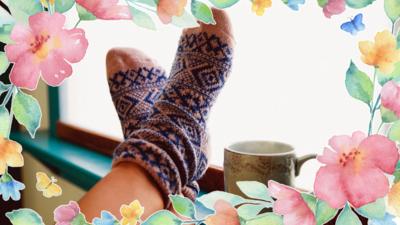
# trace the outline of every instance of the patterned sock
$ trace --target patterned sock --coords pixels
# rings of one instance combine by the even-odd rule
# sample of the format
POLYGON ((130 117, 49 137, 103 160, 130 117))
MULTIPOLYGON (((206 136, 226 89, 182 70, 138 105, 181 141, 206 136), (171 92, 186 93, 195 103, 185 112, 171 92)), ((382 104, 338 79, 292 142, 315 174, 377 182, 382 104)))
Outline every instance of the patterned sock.
POLYGON ((147 119, 154 102, 159 96, 166 82, 165 71, 158 65, 156 61, 150 58, 140 51, 135 49, 123 48, 114 48, 108 52, 106 61, 108 81, 111 95, 122 126, 124 137, 128 138, 131 133, 138 128, 138 123, 143 120, 147 119))
POLYGON ((213 10, 217 25, 213 26, 203 24, 199 27, 185 30, 182 35, 171 74, 162 94, 155 103, 150 118, 139 125, 140 129, 133 131, 131 137, 116 148, 114 155, 114 165, 122 161, 132 161, 144 167, 158 184, 162 192, 166 203, 168 203, 168 194, 183 194, 192 198, 196 197, 199 191, 197 181, 205 173, 207 165, 207 153, 201 150, 207 144, 206 123, 210 109, 223 86, 230 72, 234 42, 232 36, 230 23, 225 12, 218 10, 213 10))

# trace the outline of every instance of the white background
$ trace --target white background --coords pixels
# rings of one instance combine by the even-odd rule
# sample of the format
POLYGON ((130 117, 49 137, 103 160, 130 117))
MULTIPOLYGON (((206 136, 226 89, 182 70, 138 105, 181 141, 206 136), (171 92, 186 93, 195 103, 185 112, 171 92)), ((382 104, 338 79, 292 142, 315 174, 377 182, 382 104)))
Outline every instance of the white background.
MULTIPOLYGON (((383 1, 377 1, 371 6, 365 9, 356 11, 349 9, 344 13, 329 20, 323 14, 316 1, 310 1, 297 12, 293 11, 280 1, 274 0, 272 8, 267 10, 264 16, 259 17, 251 12, 251 3, 245 0, 227 10, 232 19, 237 44, 233 72, 212 111, 209 125, 213 154, 211 162, 222 166, 224 147, 236 141, 255 139, 283 141, 295 146, 299 156, 309 153, 320 153, 332 135, 349 134, 357 130, 367 131, 369 118, 368 107, 364 104, 349 97, 344 86, 345 74, 352 58, 361 69, 372 75, 372 68, 361 64, 358 44, 359 40, 373 40, 376 32, 391 28, 391 24, 384 14, 383 1), (339 25, 360 12, 364 12, 364 20, 367 30, 354 37, 340 30, 339 25)), ((80 27, 84 28, 90 43, 87 54, 83 61, 74 66, 74 74, 61 88, 62 120, 104 134, 118 138, 122 137, 119 122, 108 91, 105 69, 105 56, 108 49, 117 46, 125 46, 138 48, 155 58, 169 71, 181 30, 172 26, 158 26, 158 31, 151 31, 139 28, 129 21, 93 21, 80 23, 80 27)), ((300 187, 312 189, 313 181, 319 164, 314 160, 305 165, 297 183, 300 187)), ((77 19, 75 14, 69 23, 72 28, 77 19)))

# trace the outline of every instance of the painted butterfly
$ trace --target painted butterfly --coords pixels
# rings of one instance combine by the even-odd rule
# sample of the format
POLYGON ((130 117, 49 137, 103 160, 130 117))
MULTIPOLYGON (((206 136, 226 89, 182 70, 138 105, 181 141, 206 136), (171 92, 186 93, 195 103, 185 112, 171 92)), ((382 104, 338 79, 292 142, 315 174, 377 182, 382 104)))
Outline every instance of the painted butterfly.
POLYGON ((352 19, 348 22, 346 22, 341 25, 341 29, 346 32, 351 33, 349 34, 355 35, 359 32, 365 30, 365 26, 363 22, 363 14, 361 13, 357 15, 352 19))
POLYGON ((36 185, 36 189, 41 192, 42 192, 44 197, 48 198, 61 196, 62 192, 62 190, 60 186, 54 183, 58 182, 57 181, 54 177, 48 178, 50 177, 46 174, 42 172, 37 172, 36 175, 37 182, 36 185))

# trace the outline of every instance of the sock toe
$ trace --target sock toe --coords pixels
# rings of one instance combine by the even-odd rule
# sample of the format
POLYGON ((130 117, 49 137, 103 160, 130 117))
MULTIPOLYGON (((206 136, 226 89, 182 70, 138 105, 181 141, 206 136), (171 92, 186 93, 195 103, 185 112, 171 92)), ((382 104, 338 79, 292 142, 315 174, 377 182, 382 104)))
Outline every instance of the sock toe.
POLYGON ((113 48, 108 51, 106 58, 107 74, 108 78, 112 78, 117 72, 121 71, 125 71, 129 70, 133 68, 144 67, 160 67, 157 61, 153 59, 148 56, 143 52, 137 49, 131 48, 113 48))
POLYGON ((235 43, 231 22, 228 15, 227 14, 224 10, 213 8, 212 10, 214 18, 216 22, 216 24, 204 24, 206 23, 199 22, 200 26, 198 27, 185 29, 183 33, 184 34, 189 34, 205 32, 216 35, 230 45, 234 45, 235 43))

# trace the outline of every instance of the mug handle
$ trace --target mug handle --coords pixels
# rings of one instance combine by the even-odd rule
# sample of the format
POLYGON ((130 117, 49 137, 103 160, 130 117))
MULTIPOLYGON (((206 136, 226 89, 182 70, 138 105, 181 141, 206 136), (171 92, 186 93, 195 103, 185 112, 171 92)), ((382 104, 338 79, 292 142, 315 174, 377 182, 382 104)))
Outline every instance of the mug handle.
POLYGON ((303 156, 296 159, 295 171, 295 175, 296 177, 300 174, 300 170, 302 166, 305 162, 309 160, 314 159, 317 157, 317 154, 310 154, 303 156))

